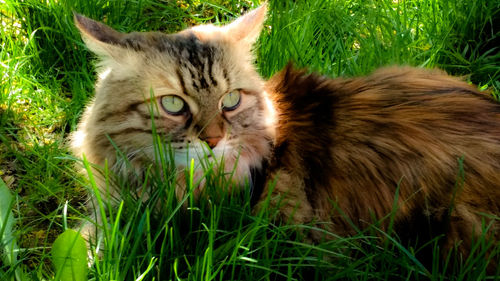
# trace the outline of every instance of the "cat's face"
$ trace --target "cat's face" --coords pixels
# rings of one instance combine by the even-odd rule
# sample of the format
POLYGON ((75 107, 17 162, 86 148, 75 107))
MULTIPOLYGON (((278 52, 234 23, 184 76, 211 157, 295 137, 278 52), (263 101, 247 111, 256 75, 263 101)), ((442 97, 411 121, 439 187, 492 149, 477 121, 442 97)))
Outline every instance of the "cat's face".
POLYGON ((72 142, 73 150, 79 154, 84 153, 91 162, 103 164, 106 159, 118 173, 122 168, 116 158, 116 145, 137 170, 143 169, 154 156, 153 129, 170 141, 175 153, 177 165, 183 168, 192 157, 196 162, 200 152, 206 151, 207 144, 213 151, 215 158, 223 158, 225 172, 232 173, 235 181, 241 184, 247 180, 252 168, 260 168, 262 161, 269 156, 273 135, 273 113, 263 88, 263 83, 252 64, 251 48, 259 33, 265 16, 265 7, 260 7, 226 26, 220 27, 209 25, 198 26, 175 34, 165 34, 157 32, 122 34, 104 25, 79 15, 75 15, 75 21, 88 47, 100 56, 99 68, 100 78, 97 84, 95 100, 86 111, 72 142))

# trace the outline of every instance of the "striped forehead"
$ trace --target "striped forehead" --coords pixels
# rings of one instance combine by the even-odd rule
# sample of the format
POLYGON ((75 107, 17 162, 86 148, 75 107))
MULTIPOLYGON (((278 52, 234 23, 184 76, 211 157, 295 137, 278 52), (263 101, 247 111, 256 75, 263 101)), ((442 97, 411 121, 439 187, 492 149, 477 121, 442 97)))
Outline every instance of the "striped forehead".
MULTIPOLYGON (((183 34, 179 34, 172 38, 172 56, 177 62, 177 68, 176 73, 186 95, 194 95, 190 91, 203 92, 216 87, 221 83, 220 68, 215 64, 220 64, 222 49, 213 42, 202 42, 192 33, 188 32, 183 34)), ((227 71, 221 71, 224 73, 227 71)))

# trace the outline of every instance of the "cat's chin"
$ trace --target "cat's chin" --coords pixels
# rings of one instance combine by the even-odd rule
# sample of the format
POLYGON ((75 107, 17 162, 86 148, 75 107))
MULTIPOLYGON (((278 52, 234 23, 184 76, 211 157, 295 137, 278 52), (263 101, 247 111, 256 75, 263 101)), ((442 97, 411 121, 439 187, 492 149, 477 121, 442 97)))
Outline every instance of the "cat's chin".
POLYGON ((251 188, 252 184, 251 179, 251 169, 256 167, 260 168, 262 159, 247 152, 247 149, 243 149, 238 143, 227 141, 223 139, 219 142, 217 146, 211 149, 204 142, 196 142, 190 143, 187 147, 180 149, 174 149, 174 153, 175 163, 180 173, 178 173, 176 195, 179 200, 183 198, 191 187, 194 196, 198 199, 204 192, 207 185, 219 188, 224 192, 230 192, 236 188, 251 188))

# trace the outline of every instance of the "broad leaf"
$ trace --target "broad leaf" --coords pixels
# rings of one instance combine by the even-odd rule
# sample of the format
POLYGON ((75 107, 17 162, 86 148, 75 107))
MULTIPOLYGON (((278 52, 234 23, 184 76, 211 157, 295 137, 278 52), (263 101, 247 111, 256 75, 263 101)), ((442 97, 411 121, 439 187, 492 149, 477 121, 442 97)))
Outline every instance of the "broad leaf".
MULTIPOLYGON (((13 266, 17 264, 17 256, 18 248, 13 232, 14 219, 13 215, 11 211, 14 201, 10 191, 5 183, 1 178, 0 180, 0 248, 1 260, 5 265, 13 266)), ((16 267, 15 271, 16 279, 21 280, 22 273, 20 269, 16 267)))
POLYGON ((52 260, 56 270, 56 280, 73 281, 83 281, 87 280, 87 250, 85 241, 79 233, 69 228, 56 239, 52 247, 52 260))

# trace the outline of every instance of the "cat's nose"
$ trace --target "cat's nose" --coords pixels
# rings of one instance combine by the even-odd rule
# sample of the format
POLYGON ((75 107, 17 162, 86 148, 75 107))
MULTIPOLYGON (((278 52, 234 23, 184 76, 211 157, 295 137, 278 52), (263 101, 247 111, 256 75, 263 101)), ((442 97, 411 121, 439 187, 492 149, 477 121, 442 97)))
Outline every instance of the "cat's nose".
POLYGON ((201 139, 206 142, 212 150, 217 145, 222 138, 223 137, 208 137, 201 139))

